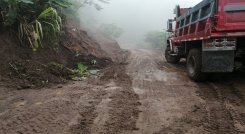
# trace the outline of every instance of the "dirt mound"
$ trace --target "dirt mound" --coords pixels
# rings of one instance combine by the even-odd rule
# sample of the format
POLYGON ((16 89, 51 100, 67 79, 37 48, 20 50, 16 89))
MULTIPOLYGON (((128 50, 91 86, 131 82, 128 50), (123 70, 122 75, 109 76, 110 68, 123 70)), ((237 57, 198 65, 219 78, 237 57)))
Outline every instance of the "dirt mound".
POLYGON ((92 39, 87 33, 87 32, 80 29, 75 25, 72 24, 68 24, 65 28, 66 30, 64 35, 62 38, 62 46, 63 46, 72 51, 79 55, 78 56, 82 57, 81 56, 89 58, 90 56, 90 59, 94 58, 94 60, 98 59, 111 60, 111 59, 108 54, 104 51, 103 51, 101 47, 101 43, 97 43, 96 40, 92 39))
POLYGON ((51 46, 45 45, 48 44, 44 42, 43 48, 38 50, 39 51, 34 52, 28 47, 19 45, 18 40, 13 38, 5 33, 0 33, 0 44, 1 48, 0 53, 0 85, 15 87, 21 89, 33 87, 39 87, 53 83, 60 83, 65 82, 69 75, 64 68, 75 68, 78 62, 86 65, 91 69, 95 69, 103 68, 112 63, 110 56, 101 48, 99 43, 98 43, 88 36, 87 32, 80 29, 75 25, 69 24, 64 28, 63 34, 59 46, 55 49, 51 46))
POLYGON ((102 50, 103 50, 112 58, 113 62, 122 63, 126 60, 121 58, 126 56, 125 50, 122 50, 119 45, 117 41, 114 39, 108 36, 97 30, 89 29, 87 29, 89 36, 91 36, 91 38, 97 42, 99 42, 100 45, 102 50))
POLYGON ((94 134, 104 133, 108 134, 123 133, 137 130, 136 126, 136 122, 138 118, 139 111, 138 106, 141 104, 138 102, 139 97, 132 88, 132 79, 126 72, 127 64, 113 64, 113 65, 103 70, 98 77, 92 77, 84 81, 72 82, 62 85, 55 86, 41 90, 30 89, 28 90, 18 90, 0 89, 0 133, 30 133, 35 134, 39 133, 78 134, 94 134))

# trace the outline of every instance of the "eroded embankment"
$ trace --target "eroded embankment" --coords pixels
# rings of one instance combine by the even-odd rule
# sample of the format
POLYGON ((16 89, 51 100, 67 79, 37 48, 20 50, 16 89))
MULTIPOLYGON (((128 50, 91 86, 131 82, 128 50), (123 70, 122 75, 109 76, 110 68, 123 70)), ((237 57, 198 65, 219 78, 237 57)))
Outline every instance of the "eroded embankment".
MULTIPOLYGON (((72 133, 76 134, 93 133, 125 133, 137 130, 136 126, 136 122, 138 118, 139 111, 138 106, 140 105, 138 96, 134 91, 132 87, 132 80, 126 72, 127 62, 122 63, 116 63, 104 70, 96 77, 89 78, 88 80, 81 82, 71 82, 64 85, 60 85, 49 88, 37 90, 33 89, 23 90, 19 90, 3 88, 0 89, 0 133, 72 133)), ((126 61, 128 53, 126 53, 124 58, 126 61)))

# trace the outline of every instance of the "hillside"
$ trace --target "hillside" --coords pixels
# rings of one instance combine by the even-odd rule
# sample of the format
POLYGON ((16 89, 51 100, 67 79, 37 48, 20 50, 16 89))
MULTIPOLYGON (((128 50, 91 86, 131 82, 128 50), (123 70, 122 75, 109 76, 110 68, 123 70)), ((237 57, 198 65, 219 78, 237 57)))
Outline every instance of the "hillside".
MULTIPOLYGON (((13 38, 8 32, 2 32, 0 35, 0 44, 1 48, 0 55, 0 81, 1 85, 13 87, 21 89, 35 87, 40 87, 52 84, 63 83, 70 79, 67 69, 75 69, 78 62, 88 66, 88 69, 100 69, 104 68, 112 63, 112 55, 105 52, 106 47, 105 45, 107 42, 100 41, 100 43, 88 36, 87 32, 81 29, 76 25, 71 23, 67 23, 64 28, 63 34, 61 35, 61 39, 58 46, 55 50, 51 46, 43 45, 44 47, 35 52, 31 49, 25 46, 21 46, 17 39, 13 38), (96 61, 96 64, 92 63, 92 61, 96 61), (103 48, 102 50, 101 44, 103 44, 103 48)), ((114 40, 110 45, 110 47, 114 45, 115 51, 121 51, 117 43, 114 40)))

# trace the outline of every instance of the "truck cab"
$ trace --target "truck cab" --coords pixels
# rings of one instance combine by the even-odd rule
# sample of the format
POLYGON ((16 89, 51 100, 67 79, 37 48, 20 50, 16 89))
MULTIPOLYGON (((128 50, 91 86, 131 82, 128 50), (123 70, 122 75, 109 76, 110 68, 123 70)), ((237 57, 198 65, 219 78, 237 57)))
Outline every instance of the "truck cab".
POLYGON ((175 10, 176 15, 175 19, 169 19, 168 24, 168 29, 167 31, 172 33, 167 42, 168 45, 165 51, 165 57, 168 62, 173 63, 178 63, 181 58, 186 58, 187 70, 189 76, 192 80, 199 81, 206 79, 209 73, 218 73, 233 72, 235 68, 242 67, 245 63, 245 0, 204 0, 192 8, 180 8, 178 5, 175 10), (175 28, 172 27, 175 22, 175 28))

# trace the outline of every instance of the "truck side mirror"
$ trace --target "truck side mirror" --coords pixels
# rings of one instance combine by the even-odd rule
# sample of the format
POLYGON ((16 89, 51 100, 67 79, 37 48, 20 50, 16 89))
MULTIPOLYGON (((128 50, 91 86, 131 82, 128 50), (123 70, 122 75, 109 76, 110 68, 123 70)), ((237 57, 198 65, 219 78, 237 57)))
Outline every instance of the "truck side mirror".
POLYGON ((169 19, 167 25, 167 32, 173 32, 173 20, 171 19, 169 19))

